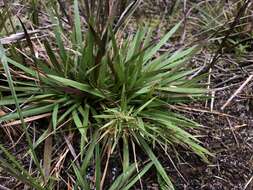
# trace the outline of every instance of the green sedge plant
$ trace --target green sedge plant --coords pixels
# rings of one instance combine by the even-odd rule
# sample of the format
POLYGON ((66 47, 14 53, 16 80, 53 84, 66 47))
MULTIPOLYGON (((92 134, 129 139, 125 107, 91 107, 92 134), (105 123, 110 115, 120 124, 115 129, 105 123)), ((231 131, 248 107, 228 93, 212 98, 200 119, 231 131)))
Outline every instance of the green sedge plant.
MULTIPOLYGON (((42 144, 47 145, 49 138, 61 139, 64 133, 71 133, 79 139, 74 148, 79 152, 68 164, 68 170, 72 175, 74 189, 131 189, 152 167, 156 172, 161 186, 174 189, 173 182, 160 162, 154 151, 154 147, 161 147, 167 155, 167 148, 179 145, 190 150, 201 157, 204 161, 208 162, 208 156, 212 155, 209 151, 202 147, 200 141, 188 130, 200 128, 199 124, 170 109, 170 105, 179 103, 192 101, 206 96, 207 91, 200 82, 201 77, 193 78, 189 77, 197 71, 186 64, 198 48, 196 46, 171 52, 158 53, 161 48, 180 27, 181 21, 177 24, 157 43, 152 42, 152 29, 148 27, 140 27, 136 33, 125 38, 120 38, 118 34, 123 22, 136 8, 137 4, 130 4, 117 23, 110 15, 104 25, 99 26, 100 18, 93 19, 89 10, 86 16, 86 29, 81 23, 78 1, 74 0, 74 18, 73 35, 69 37, 72 47, 67 48, 63 39, 63 29, 56 19, 51 18, 56 25, 54 29, 56 49, 53 44, 46 40, 43 43, 48 60, 36 58, 31 40, 26 32, 26 39, 31 51, 32 62, 18 62, 8 55, 8 51, 1 46, 0 57, 4 70, 1 74, 2 84, 0 88, 3 95, 0 102, 1 107, 17 108, 15 111, 0 117, 0 122, 9 122, 18 121, 22 126, 29 147, 28 152, 37 168, 39 178, 30 174, 4 146, 0 145, 2 153, 0 160, 0 166, 23 183, 35 189, 55 189, 58 179, 52 173, 53 154, 48 150, 53 148, 52 145, 46 148, 48 152, 44 157, 44 165, 40 166, 37 148, 42 144), (27 127, 27 121, 31 118, 44 115, 48 120, 49 126, 34 143, 27 127), (114 153, 121 158, 122 172, 114 181, 112 185, 107 186, 105 180, 108 169, 107 165, 114 153), (142 163, 137 159, 138 155, 137 148, 145 153, 147 160, 142 163), (89 167, 94 168, 95 182, 86 178, 89 167)), ((87 0, 86 11, 92 7, 87 0)), ((66 171, 65 175, 70 175, 66 171)))

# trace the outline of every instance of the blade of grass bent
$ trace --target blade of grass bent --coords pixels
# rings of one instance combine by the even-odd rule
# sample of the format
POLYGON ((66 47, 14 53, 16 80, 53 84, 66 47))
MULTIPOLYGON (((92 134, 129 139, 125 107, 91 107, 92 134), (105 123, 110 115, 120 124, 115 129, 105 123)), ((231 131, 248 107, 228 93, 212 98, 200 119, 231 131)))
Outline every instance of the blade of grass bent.
POLYGON ((98 90, 94 89, 92 89, 89 85, 81 83, 68 79, 61 77, 60 77, 53 75, 48 75, 48 77, 53 79, 62 84, 66 86, 70 86, 72 87, 88 93, 99 97, 104 98, 104 97, 98 90))
POLYGON ((177 30, 181 24, 183 22, 180 22, 174 26, 161 40, 158 44, 154 47, 145 55, 144 60, 145 62, 151 59, 154 55, 168 40, 177 30))

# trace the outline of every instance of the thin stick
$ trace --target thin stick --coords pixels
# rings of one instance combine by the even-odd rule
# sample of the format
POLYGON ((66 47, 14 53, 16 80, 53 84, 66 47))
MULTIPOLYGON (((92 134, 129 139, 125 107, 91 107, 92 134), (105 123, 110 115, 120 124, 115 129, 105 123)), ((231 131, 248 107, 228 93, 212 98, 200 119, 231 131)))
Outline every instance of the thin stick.
POLYGON ((253 175, 248 182, 246 184, 243 189, 244 190, 246 190, 248 186, 248 184, 249 186, 253 179, 253 175))
POLYGON ((229 127, 232 133, 238 148, 240 148, 240 144, 235 134, 234 129, 231 124, 231 122, 227 116, 226 118, 228 122, 229 126, 229 127))
POLYGON ((185 112, 192 112, 190 111, 204 113, 209 113, 215 115, 221 116, 223 117, 227 117, 231 118, 238 119, 237 117, 227 114, 213 110, 213 111, 206 110, 202 109, 192 108, 185 106, 179 106, 172 105, 168 106, 172 109, 173 109, 185 112))
POLYGON ((108 167, 110 158, 111 146, 108 147, 107 159, 104 170, 100 185, 101 189, 103 189, 103 187, 105 180, 108 167))
POLYGON ((136 169, 138 173, 139 182, 141 187, 141 190, 143 190, 143 184, 140 176, 139 175, 139 169, 137 159, 135 145, 133 141, 131 140, 133 150, 134 156, 134 160, 136 167, 136 169))
POLYGON ((235 92, 227 101, 221 108, 221 110, 222 110, 226 109, 224 108, 228 106, 235 96, 241 92, 244 87, 248 84, 253 77, 253 73, 252 75, 250 75, 247 79, 235 92))
POLYGON ((214 103, 215 97, 215 91, 212 91, 211 94, 211 100, 210 107, 210 111, 213 112, 214 103))
MULTIPOLYGON (((24 32, 20 32, 18 33, 12 34, 8 36, 1 38, 0 39, 0 43, 4 45, 9 44, 16 42, 25 38, 25 34, 24 32)), ((31 35, 43 32, 43 30, 48 29, 49 29, 54 26, 56 25, 47 25, 49 26, 39 28, 39 29, 27 31, 28 34, 31 35)))

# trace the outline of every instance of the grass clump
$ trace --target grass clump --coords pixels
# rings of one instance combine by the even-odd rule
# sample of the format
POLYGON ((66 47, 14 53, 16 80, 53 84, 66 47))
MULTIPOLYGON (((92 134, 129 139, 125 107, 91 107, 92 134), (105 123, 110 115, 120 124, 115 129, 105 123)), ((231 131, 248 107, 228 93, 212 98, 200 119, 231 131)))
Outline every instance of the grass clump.
POLYGON ((213 43, 211 47, 221 46, 222 40, 226 39, 226 43, 222 44, 227 52, 235 51, 235 54, 239 55, 246 51, 249 46, 250 38, 252 38, 251 25, 249 24, 251 21, 251 5, 250 1, 232 1, 228 3, 222 0, 217 1, 212 1, 202 2, 192 5, 198 12, 199 17, 192 17, 197 20, 193 24, 197 26, 201 32, 196 36, 201 37, 208 37, 209 41, 213 43))
MULTIPOLYGON (((66 46, 62 36, 63 32, 61 25, 57 24, 54 31, 57 50, 55 50, 54 45, 48 41, 43 41, 48 60, 38 59, 34 53, 33 45, 28 34, 25 35, 32 54, 29 62, 18 62, 13 58, 8 56, 8 52, 1 46, 1 61, 4 66, 4 70, 1 74, 4 85, 0 86, 3 96, 0 105, 12 108, 15 104, 18 110, 0 117, 0 122, 12 122, 17 120, 22 124, 33 160, 39 172, 39 179, 33 178, 1 144, 0 149, 5 153, 0 159, 0 166, 27 185, 37 189, 55 189, 58 179, 52 169, 52 163, 56 162, 53 153, 55 147, 52 143, 53 139, 61 139, 63 134, 70 134, 78 139, 73 147, 71 143, 67 143, 73 158, 67 165, 69 169, 62 175, 71 176, 72 186, 76 189, 90 189, 94 187, 98 189, 129 189, 153 166, 156 170, 161 186, 168 189, 174 189, 170 179, 150 144, 161 147, 166 154, 167 147, 178 145, 188 148, 199 156, 205 161, 211 153, 201 146, 199 140, 187 131, 191 129, 198 128, 198 124, 169 109, 169 105, 188 101, 205 96, 206 91, 199 82, 202 78, 194 78, 188 77, 196 71, 186 64, 197 48, 191 47, 173 52, 157 53, 160 49, 180 27, 181 23, 176 24, 156 45, 151 41, 152 31, 149 27, 140 27, 136 33, 123 39, 118 34, 119 28, 125 19, 121 17, 116 24, 109 14, 107 21, 93 20, 89 10, 86 16, 87 27, 84 32, 79 12, 78 1, 74 2, 74 18, 73 33, 69 38, 72 46, 70 51, 66 46), (44 117, 48 118, 49 127, 43 131, 40 137, 33 143, 26 125, 26 121, 44 117), (113 154, 117 154, 121 158, 122 174, 118 176, 110 187, 105 185, 105 179, 108 172, 108 164, 113 154), (38 146, 44 142, 43 167, 39 163, 38 146), (143 164, 137 159, 138 155, 137 149, 146 153, 147 159, 143 164), (88 168, 94 168, 95 181, 87 179, 87 172, 88 168), (103 30, 98 23, 105 23, 103 30)), ((132 4, 124 14, 126 18, 132 14, 136 5, 132 4)), ((52 19, 55 24, 59 21, 52 19)), ((86 10, 90 7, 87 3, 86 10)))

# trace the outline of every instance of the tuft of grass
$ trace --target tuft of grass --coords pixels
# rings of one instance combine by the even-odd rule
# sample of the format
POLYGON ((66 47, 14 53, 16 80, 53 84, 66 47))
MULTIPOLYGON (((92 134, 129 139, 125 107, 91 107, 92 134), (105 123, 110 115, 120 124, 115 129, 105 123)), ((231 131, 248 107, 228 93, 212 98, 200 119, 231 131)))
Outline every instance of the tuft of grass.
POLYGON ((103 1, 95 5, 90 1, 83 1, 86 15, 84 16, 87 23, 87 27, 84 35, 78 0, 74 0, 74 19, 72 36, 68 38, 71 45, 71 51, 66 46, 60 21, 52 16, 52 22, 58 24, 54 29, 56 47, 46 39, 43 43, 48 60, 36 58, 30 36, 25 32, 26 39, 30 49, 32 62, 19 62, 8 55, 8 51, 3 49, 0 57, 5 69, 1 74, 3 81, 8 82, 9 86, 0 86, 5 95, 0 102, 0 106, 16 106, 18 110, 0 117, 0 122, 21 121, 34 163, 40 168, 36 153, 38 146, 44 142, 45 149, 44 158, 46 163, 39 174, 38 179, 28 173, 4 147, 0 146, 4 154, 0 159, 0 167, 8 163, 9 172, 24 183, 36 189, 53 189, 57 184, 57 176, 54 172, 52 165, 57 163, 57 159, 52 158, 53 147, 51 138, 59 139, 66 134, 70 134, 77 139, 74 146, 67 140, 67 144, 74 159, 68 165, 65 175, 71 176, 73 189, 89 189, 95 186, 96 189, 104 189, 109 163, 115 153, 121 157, 122 172, 108 189, 130 189, 152 166, 157 172, 161 186, 174 189, 173 182, 160 162, 151 145, 165 149, 178 145, 189 149, 201 157, 204 161, 208 162, 208 156, 213 156, 210 152, 201 146, 201 142, 192 134, 187 131, 200 127, 200 125, 169 109, 170 104, 192 101, 206 96, 207 90, 200 84, 201 77, 191 79, 189 76, 196 72, 186 63, 199 48, 192 47, 172 52, 159 53, 160 48, 164 46, 171 37, 179 29, 181 22, 177 23, 156 45, 151 41, 152 29, 148 27, 140 27, 135 34, 122 39, 118 33, 120 27, 138 6, 139 1, 130 4, 115 23, 113 11, 107 11, 119 6, 108 4, 104 6, 103 1), (36 141, 33 145, 25 125, 26 119, 35 119, 49 113, 51 117, 47 121, 51 124, 36 141), (136 147, 147 155, 147 161, 142 163, 136 159, 136 147), (86 178, 89 167, 95 169, 94 182, 86 178), (94 9, 99 16, 93 17, 94 9), (11 77, 10 69, 16 70, 11 77), (23 74, 17 77, 18 72, 23 74), (101 17, 104 13, 106 17, 101 17))
POLYGON ((220 0, 217 2, 211 1, 201 2, 192 6, 198 11, 198 17, 194 17, 195 20, 193 24, 197 26, 200 30, 200 33, 196 36, 208 36, 211 42, 216 42, 212 44, 219 45, 224 37, 229 34, 229 37, 225 45, 229 47, 232 45, 234 41, 238 41, 238 42, 242 40, 250 37, 250 33, 249 24, 251 16, 251 6, 249 1, 240 1, 232 2, 234 1, 229 2, 226 7, 226 1, 220 0))

